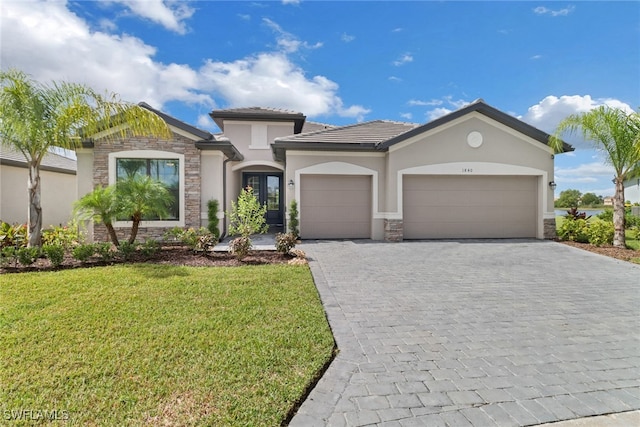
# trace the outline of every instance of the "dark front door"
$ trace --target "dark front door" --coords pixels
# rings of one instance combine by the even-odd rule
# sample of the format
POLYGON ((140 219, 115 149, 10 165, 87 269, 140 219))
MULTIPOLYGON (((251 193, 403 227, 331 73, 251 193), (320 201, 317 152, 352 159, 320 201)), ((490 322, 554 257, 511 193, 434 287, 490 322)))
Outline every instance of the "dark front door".
POLYGON ((283 224, 284 211, 283 213, 284 192, 282 190, 283 173, 259 172, 245 172, 243 175, 243 187, 249 186, 253 188, 255 194, 262 206, 266 204, 267 208, 266 218, 267 224, 275 226, 283 224))

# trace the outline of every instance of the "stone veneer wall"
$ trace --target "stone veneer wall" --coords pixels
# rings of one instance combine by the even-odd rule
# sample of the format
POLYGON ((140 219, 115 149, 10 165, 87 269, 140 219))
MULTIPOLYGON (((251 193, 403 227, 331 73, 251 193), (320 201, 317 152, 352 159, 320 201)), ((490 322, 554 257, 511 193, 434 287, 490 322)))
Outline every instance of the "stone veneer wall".
MULTIPOLYGON (((170 140, 160 140, 153 138, 129 138, 115 142, 96 142, 94 148, 94 175, 93 186, 107 186, 109 182, 109 172, 108 157, 110 153, 133 150, 153 150, 180 153, 184 155, 185 166, 184 187, 185 227, 192 227, 199 228, 201 224, 200 212, 201 200, 200 167, 201 163, 200 156, 200 150, 195 147, 195 143, 187 138, 174 134, 174 138, 170 140)), ((165 227, 140 227, 137 236, 137 241, 143 241, 148 238, 161 239, 164 233, 173 226, 169 225, 165 227)), ((106 229, 103 224, 94 225, 94 241, 108 241, 109 237, 106 229)), ((116 231, 119 239, 129 238, 130 227, 117 227, 116 231)))
POLYGON ((385 241, 392 242, 399 242, 403 241, 403 220, 397 219, 384 219, 384 237, 385 241))
POLYGON ((544 239, 555 239, 557 235, 556 230, 556 222, 555 218, 551 219, 544 219, 543 224, 544 239))

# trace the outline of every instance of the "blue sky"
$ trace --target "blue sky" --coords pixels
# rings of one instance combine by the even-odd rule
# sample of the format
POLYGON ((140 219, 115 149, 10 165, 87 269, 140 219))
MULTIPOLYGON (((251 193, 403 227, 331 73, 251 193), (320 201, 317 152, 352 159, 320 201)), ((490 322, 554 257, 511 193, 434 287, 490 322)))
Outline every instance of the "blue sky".
MULTIPOLYGON (((0 7, 0 67, 18 67, 40 81, 63 80, 86 83, 99 90, 115 91, 129 102, 145 101, 180 119, 209 131, 218 131, 207 113, 216 108, 255 106, 285 108, 305 113, 309 120, 340 125, 377 119, 384 119, 424 123, 478 98, 549 133, 563 117, 605 104, 632 110, 640 108, 640 2, 634 2, 414 1, 193 1, 147 0, 80 1, 2 0, 0 7)), ((572 137, 576 152, 556 156, 556 193, 571 187, 605 196, 613 194, 612 171, 584 142, 572 137)))

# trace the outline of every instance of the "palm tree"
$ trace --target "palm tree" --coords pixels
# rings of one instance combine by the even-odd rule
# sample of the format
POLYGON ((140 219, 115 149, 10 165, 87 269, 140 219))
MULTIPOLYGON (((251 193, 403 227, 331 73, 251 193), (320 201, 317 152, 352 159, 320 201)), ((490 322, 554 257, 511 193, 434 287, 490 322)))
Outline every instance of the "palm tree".
POLYGON ((116 192, 120 205, 120 213, 132 221, 131 233, 128 241, 131 245, 135 242, 140 222, 144 219, 148 219, 156 217, 163 218, 168 216, 168 210, 173 199, 170 193, 164 185, 148 176, 138 176, 120 181, 116 185, 116 192))
POLYGON ((614 168, 615 174, 613 181, 615 185, 615 195, 613 200, 614 246, 625 248, 625 230, 624 217, 625 211, 624 182, 639 172, 640 152, 640 112, 634 112, 630 114, 621 109, 602 106, 585 113, 571 115, 562 120, 550 140, 550 146, 557 152, 561 152, 562 148, 561 136, 566 133, 570 134, 579 133, 586 140, 592 143, 593 147, 604 155, 604 160, 614 168))
POLYGON ((0 71, 0 144, 11 147, 22 153, 27 162, 29 174, 27 186, 29 194, 28 225, 28 246, 39 246, 41 242, 42 218, 40 175, 40 165, 43 158, 53 147, 76 149, 84 137, 93 137, 97 139, 115 139, 133 135, 150 135, 167 138, 171 136, 170 130, 165 122, 154 113, 137 105, 122 102, 116 94, 101 95, 85 85, 63 82, 54 82, 50 85, 40 84, 22 71, 13 69, 6 71, 0 71))
POLYGON ((117 218, 121 210, 115 190, 115 186, 110 186, 106 187, 97 187, 92 192, 85 195, 74 204, 74 213, 79 219, 88 220, 93 220, 97 223, 103 222, 107 229, 112 242, 115 246, 119 246, 118 238, 113 226, 113 223, 117 218))

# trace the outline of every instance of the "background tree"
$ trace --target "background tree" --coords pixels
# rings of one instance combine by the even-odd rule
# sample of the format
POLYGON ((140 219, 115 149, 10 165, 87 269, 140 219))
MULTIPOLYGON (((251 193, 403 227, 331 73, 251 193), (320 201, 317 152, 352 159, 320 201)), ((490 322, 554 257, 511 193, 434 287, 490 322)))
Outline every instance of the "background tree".
POLYGON ((558 198, 555 203, 555 207, 565 208, 576 207, 579 205, 582 195, 580 191, 575 189, 568 189, 561 192, 558 198))
POLYGON ((584 206, 594 206, 603 204, 603 199, 594 193, 589 192, 582 195, 580 201, 581 199, 581 205, 584 206))
POLYGON ((604 160, 614 168, 615 172, 614 180, 615 190, 613 201, 614 238, 613 246, 625 248, 624 203, 624 181, 638 174, 640 162, 640 112, 634 112, 630 114, 621 109, 602 106, 585 113, 571 115, 561 121, 554 134, 550 139, 550 145, 557 153, 562 150, 562 135, 578 133, 598 151, 603 154, 604 160))
POLYGON ((0 71, 0 143, 14 148, 24 156, 28 166, 28 182, 29 202, 27 219, 28 225, 28 246, 39 246, 41 242, 42 222, 40 175, 40 165, 45 155, 54 147, 74 149, 81 143, 83 137, 90 137, 98 135, 105 139, 123 138, 129 135, 150 135, 167 138, 171 136, 170 130, 164 121, 154 113, 137 105, 124 102, 115 94, 101 95, 85 85, 63 82, 54 82, 49 85, 39 83, 22 71, 12 69, 7 71, 0 71))

